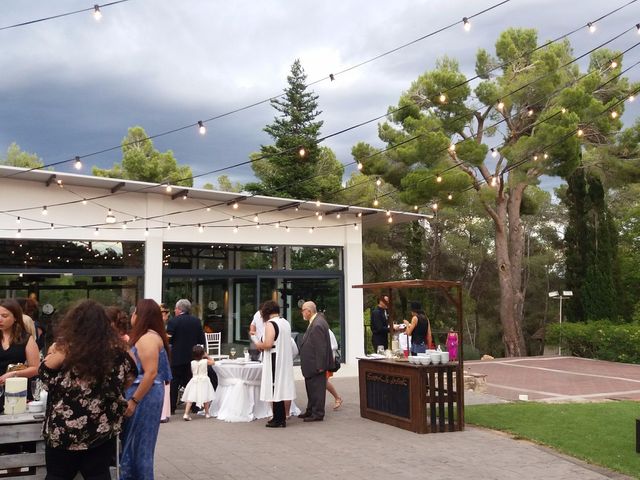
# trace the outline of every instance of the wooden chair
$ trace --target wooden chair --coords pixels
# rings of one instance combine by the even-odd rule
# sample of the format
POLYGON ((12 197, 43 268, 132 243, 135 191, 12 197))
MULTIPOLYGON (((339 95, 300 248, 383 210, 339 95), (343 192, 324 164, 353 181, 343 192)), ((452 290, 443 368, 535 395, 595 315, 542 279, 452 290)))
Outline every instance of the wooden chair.
POLYGON ((229 358, 229 355, 221 355, 221 332, 216 332, 214 333, 205 333, 206 343, 206 351, 209 356, 215 360, 224 359, 229 358))

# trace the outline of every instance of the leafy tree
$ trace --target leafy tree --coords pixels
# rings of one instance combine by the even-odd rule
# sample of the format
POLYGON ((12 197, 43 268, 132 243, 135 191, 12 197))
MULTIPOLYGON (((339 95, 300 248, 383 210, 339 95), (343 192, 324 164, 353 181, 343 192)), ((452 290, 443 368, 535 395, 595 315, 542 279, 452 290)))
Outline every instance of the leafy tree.
POLYGON ((122 142, 122 150, 123 156, 121 164, 117 163, 110 169, 101 169, 93 166, 93 174, 97 176, 135 180, 156 183, 168 182, 174 185, 193 186, 192 172, 190 166, 179 166, 172 151, 160 152, 154 148, 153 143, 141 126, 130 127, 127 135, 122 142))
POLYGON ((621 57, 616 68, 603 65, 602 58, 613 58, 616 54, 598 52, 591 57, 589 75, 581 78, 578 67, 559 68, 573 59, 568 41, 537 47, 537 33, 531 29, 508 29, 499 36, 495 46, 495 57, 484 50, 477 52, 476 71, 482 80, 473 91, 477 100, 471 98, 471 89, 455 60, 446 57, 438 61, 435 69, 420 76, 400 98, 397 109, 390 113, 388 122, 379 127, 379 137, 390 146, 398 146, 365 162, 364 173, 379 174, 400 191, 400 199, 409 205, 433 202, 464 205, 469 201, 492 222, 496 268, 500 290, 499 310, 505 354, 509 356, 527 355, 523 326, 526 289, 523 279, 525 252, 525 227, 522 214, 534 214, 539 206, 537 196, 530 193, 542 175, 568 175, 578 164, 578 146, 581 141, 593 144, 607 143, 609 134, 621 125, 619 120, 597 114, 623 97, 628 88, 626 79, 613 77, 620 72, 621 57), (495 136, 502 136, 503 142, 494 159, 486 142, 488 136, 493 144, 499 143, 495 136), (571 135, 579 126, 584 136, 571 135), (491 73, 491 69, 499 64, 500 74, 491 73), (607 79, 607 88, 597 89, 607 79), (443 102, 440 98, 442 92, 447 92, 443 102), (400 143, 416 137, 415 141, 400 143))
POLYGON ((262 146, 260 152, 252 154, 252 167, 256 176, 261 181, 247 184, 245 188, 252 193, 290 198, 328 200, 340 189, 343 167, 336 159, 334 154, 326 147, 319 147, 317 143, 323 122, 317 119, 321 113, 318 109, 317 95, 307 91, 306 75, 300 61, 296 60, 291 68, 291 73, 287 78, 288 86, 284 91, 284 98, 274 98, 271 103, 278 113, 273 122, 263 129, 274 141, 274 145, 262 146), (299 155, 300 148, 304 148, 304 156, 299 155))
POLYGON ((42 159, 35 154, 26 152, 20 149, 19 145, 14 142, 12 142, 7 150, 6 158, 0 159, 0 164, 10 166, 25 168, 40 168, 44 166, 42 159))

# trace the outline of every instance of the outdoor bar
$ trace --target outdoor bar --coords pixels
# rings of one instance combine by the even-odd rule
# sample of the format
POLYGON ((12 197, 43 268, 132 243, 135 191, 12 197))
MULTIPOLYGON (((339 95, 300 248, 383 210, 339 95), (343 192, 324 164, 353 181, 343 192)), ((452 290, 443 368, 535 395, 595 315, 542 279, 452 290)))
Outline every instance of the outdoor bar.
MULTIPOLYGON (((360 413, 362 417, 418 433, 432 433, 458 431, 464 430, 464 387, 462 342, 459 342, 458 359, 444 364, 426 365, 409 363, 406 358, 361 358, 358 365, 360 401, 360 413)), ((462 288, 460 282, 437 280, 416 280, 382 282, 357 285, 352 287, 380 291, 411 288, 434 289, 442 293, 449 302, 455 306, 457 314, 457 331, 462 333, 462 288)), ((393 317, 389 316, 390 328, 393 323, 393 317)))

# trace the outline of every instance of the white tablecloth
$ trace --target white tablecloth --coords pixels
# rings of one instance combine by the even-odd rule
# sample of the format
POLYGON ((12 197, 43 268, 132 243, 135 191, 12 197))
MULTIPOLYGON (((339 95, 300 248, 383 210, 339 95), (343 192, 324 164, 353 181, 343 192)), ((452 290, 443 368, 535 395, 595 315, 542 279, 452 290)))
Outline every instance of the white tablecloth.
MULTIPOLYGON (((255 419, 272 417, 271 404, 260 400, 260 388, 262 369, 262 364, 257 362, 243 363, 223 360, 218 362, 213 366, 218 378, 218 386, 215 397, 211 406, 211 414, 222 420, 229 422, 248 422, 255 419)), ((293 401, 289 412, 293 415, 298 415, 300 411, 293 401)))

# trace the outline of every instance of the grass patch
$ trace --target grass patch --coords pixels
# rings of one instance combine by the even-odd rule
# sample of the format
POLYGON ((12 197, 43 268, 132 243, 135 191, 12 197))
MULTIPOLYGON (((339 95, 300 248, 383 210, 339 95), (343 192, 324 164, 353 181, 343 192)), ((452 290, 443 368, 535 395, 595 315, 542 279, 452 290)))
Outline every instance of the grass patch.
POLYGON ((555 404, 524 402, 506 404, 466 406, 465 411, 465 419, 467 423, 507 432, 515 436, 548 446, 560 452, 588 462, 640 478, 640 454, 636 453, 636 436, 635 432, 636 418, 640 418, 640 403, 631 401, 620 402, 555 404))

